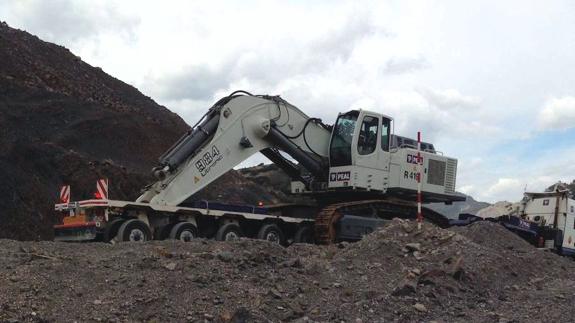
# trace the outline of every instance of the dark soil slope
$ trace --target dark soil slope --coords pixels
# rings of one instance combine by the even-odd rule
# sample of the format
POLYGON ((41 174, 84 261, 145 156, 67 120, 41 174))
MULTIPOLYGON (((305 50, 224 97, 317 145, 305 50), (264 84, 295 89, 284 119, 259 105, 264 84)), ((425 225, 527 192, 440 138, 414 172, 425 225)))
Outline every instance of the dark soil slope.
POLYGON ((0 155, 0 237, 27 239, 50 237, 51 209, 56 198, 59 185, 69 182, 72 186, 72 198, 77 199, 89 195, 98 177, 108 175, 111 179, 111 190, 116 198, 133 198, 148 180, 147 175, 157 157, 187 129, 185 122, 175 114, 157 104, 134 88, 104 73, 101 69, 90 66, 65 48, 45 42, 23 31, 13 29, 4 24, 0 24, 0 155))
MULTIPOLYGON (((185 122, 178 116, 129 85, 84 62, 64 47, 45 42, 27 32, 13 29, 0 21, 0 180, 0 238, 27 239, 51 238, 52 210, 60 184, 67 183, 72 186, 72 201, 90 197, 95 190, 95 181, 102 176, 110 177, 110 194, 113 199, 133 199, 138 196, 141 188, 151 180, 150 171, 159 156, 189 129, 185 122)), ((240 173, 232 171, 192 198, 239 203, 276 203, 284 200, 282 195, 243 177, 240 173)))

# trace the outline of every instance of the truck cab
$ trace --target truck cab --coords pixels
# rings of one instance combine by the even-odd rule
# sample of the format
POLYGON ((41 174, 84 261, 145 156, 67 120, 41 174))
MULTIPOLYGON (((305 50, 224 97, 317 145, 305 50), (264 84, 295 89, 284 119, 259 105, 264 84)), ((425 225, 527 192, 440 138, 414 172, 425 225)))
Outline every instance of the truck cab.
POLYGON ((551 192, 537 193, 526 193, 522 204, 521 217, 530 222, 538 224, 545 231, 553 234, 544 234, 545 245, 549 248, 555 248, 563 254, 568 255, 575 255, 575 201, 569 196, 568 191, 555 190, 551 192))

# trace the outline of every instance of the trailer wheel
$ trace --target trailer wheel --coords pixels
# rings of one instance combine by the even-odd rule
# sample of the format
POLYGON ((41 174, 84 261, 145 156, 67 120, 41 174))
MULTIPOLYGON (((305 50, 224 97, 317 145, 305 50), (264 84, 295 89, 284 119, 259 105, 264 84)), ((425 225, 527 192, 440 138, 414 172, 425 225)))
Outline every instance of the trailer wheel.
POLYGON ((278 225, 276 224, 264 224, 260 229, 257 235, 257 238, 263 240, 279 244, 283 244, 284 242, 284 235, 282 231, 278 225))
POLYGON ((198 231, 197 227, 193 224, 189 222, 180 222, 171 229, 169 237, 172 239, 180 240, 186 242, 188 242, 198 237, 198 231))
POLYGON ((235 223, 226 223, 219 228, 216 234, 216 240, 221 241, 230 241, 237 240, 241 237, 243 236, 242 230, 241 229, 239 225, 235 223))
POLYGON ((151 239, 151 233, 149 227, 143 222, 134 218, 123 223, 119 229, 118 234, 118 240, 122 241, 139 242, 143 242, 147 241, 151 239))
POLYGON ((314 242, 313 231, 311 227, 306 225, 305 226, 301 226, 296 232, 294 236, 294 242, 297 243, 304 243, 313 244, 314 242))
POLYGON ((119 229, 124 221, 125 220, 121 218, 117 218, 107 223, 104 233, 103 238, 104 242, 108 242, 112 241, 117 234, 119 230, 119 229))

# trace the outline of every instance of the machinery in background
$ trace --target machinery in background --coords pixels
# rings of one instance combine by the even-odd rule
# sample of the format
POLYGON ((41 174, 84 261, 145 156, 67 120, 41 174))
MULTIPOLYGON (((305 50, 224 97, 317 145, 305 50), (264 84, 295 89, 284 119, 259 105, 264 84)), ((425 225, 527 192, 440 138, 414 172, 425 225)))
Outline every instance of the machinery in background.
POLYGON ((545 192, 539 193, 525 193, 522 201, 516 204, 509 214, 496 218, 496 220, 506 227, 519 235, 537 247, 542 247, 554 250, 563 255, 575 255, 575 200, 572 198, 571 193, 563 184, 559 183, 552 188, 545 192))
POLYGON ((575 256, 575 202, 571 192, 565 184, 558 183, 541 193, 525 192, 522 200, 516 203, 498 202, 477 212, 477 215, 467 214, 460 214, 458 219, 449 220, 449 226, 465 226, 477 221, 488 221, 499 223, 536 247, 548 249, 563 255, 575 256))

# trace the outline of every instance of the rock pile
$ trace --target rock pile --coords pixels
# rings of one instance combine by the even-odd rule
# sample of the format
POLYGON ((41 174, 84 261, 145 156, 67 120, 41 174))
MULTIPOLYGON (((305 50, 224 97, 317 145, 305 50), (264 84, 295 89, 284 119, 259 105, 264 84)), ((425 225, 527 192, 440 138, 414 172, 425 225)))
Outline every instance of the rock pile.
POLYGON ((455 230, 445 230, 426 224, 421 232, 412 221, 393 220, 389 225, 353 244, 343 243, 331 246, 295 245, 285 248, 262 241, 246 240, 225 243, 201 240, 185 243, 165 241, 140 244, 73 244, 0 241, 0 321, 132 321, 163 322, 168 321, 215 322, 367 322, 400 321, 444 322, 463 321, 475 322, 572 321, 574 281, 568 276, 575 268, 573 261, 531 247, 503 228, 486 222, 455 230), (491 239, 480 239, 487 234, 491 239))

